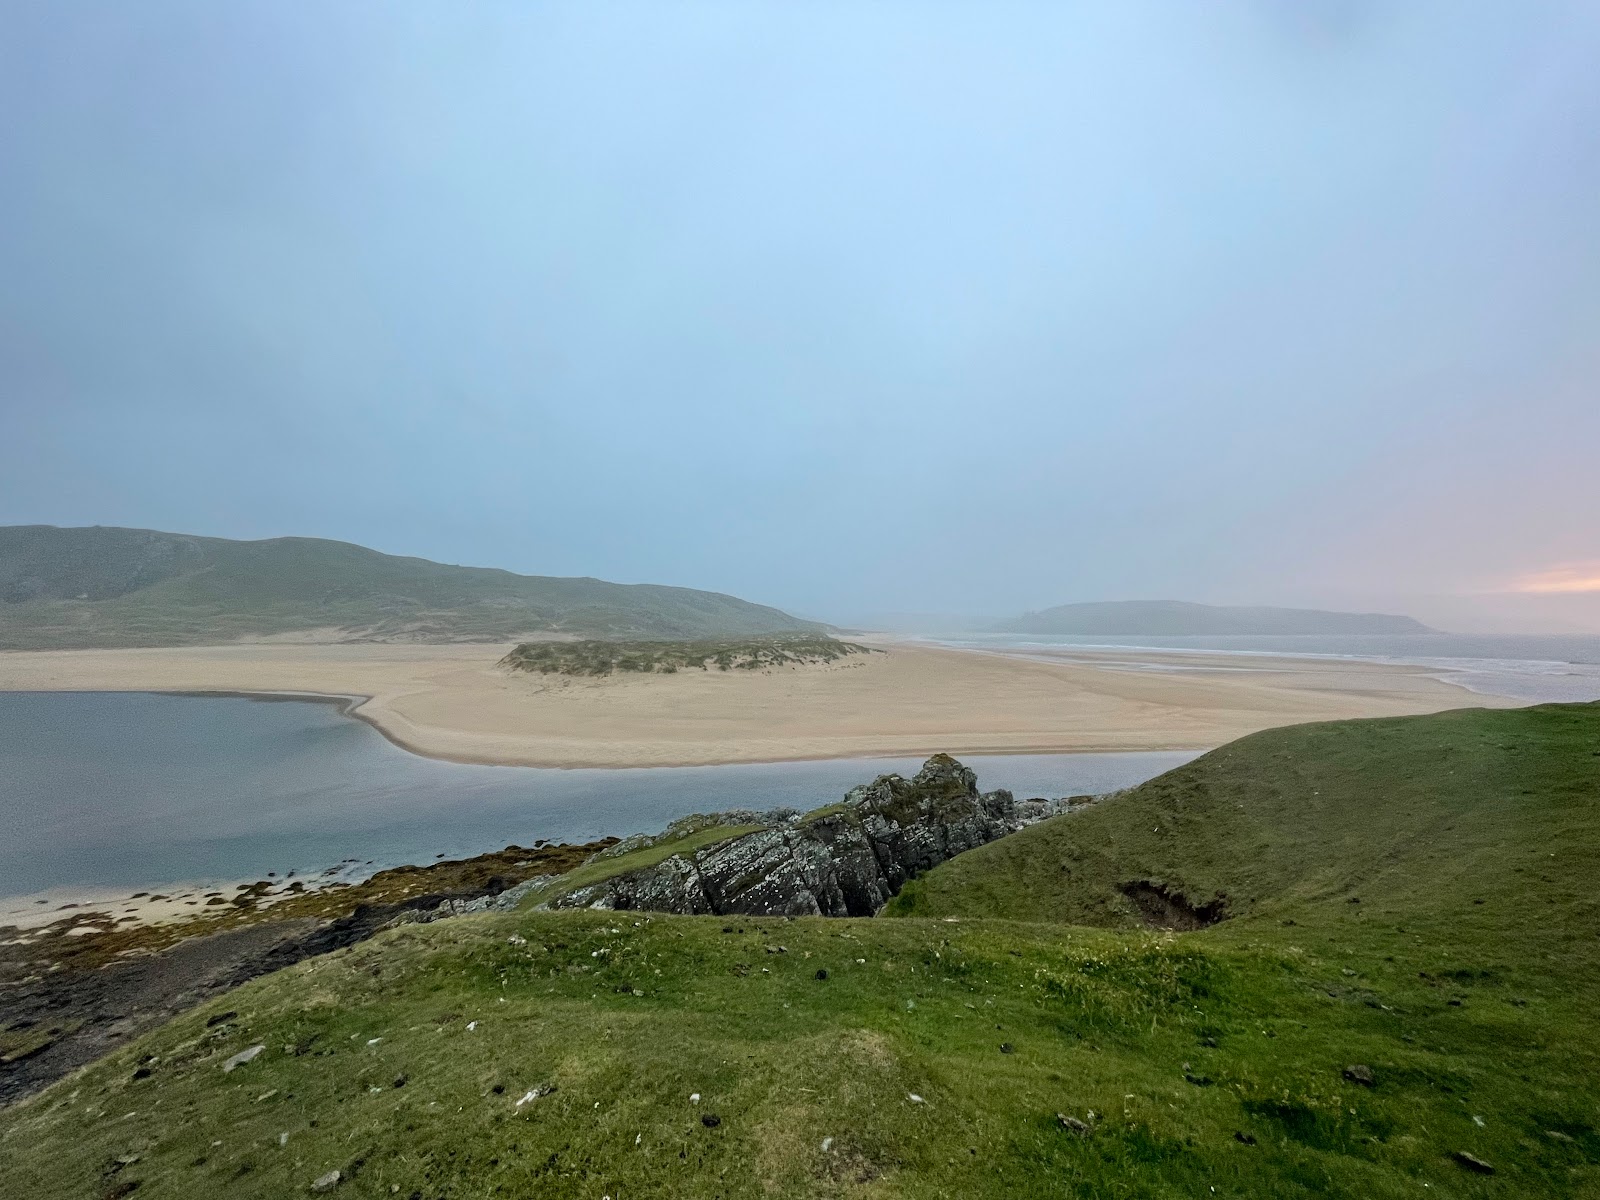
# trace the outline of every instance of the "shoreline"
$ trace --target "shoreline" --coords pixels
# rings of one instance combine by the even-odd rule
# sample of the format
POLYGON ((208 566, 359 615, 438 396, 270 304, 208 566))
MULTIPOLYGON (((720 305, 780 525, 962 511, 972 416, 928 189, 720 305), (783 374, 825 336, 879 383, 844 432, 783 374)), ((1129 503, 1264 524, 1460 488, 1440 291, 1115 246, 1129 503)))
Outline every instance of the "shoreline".
POLYGON ((1165 744, 1141 741, 1140 745, 1079 743, 1063 749, 1052 742, 1010 745, 998 748, 949 749, 945 743, 909 749, 899 743, 883 748, 868 747, 839 753, 826 752, 789 754, 768 758, 729 758, 598 765, 590 762, 511 762, 437 752, 410 743, 359 709, 374 697, 304 691, 191 688, 187 689, 143 688, 12 689, 0 687, 0 694, 115 694, 245 699, 253 701, 323 703, 338 708, 342 716, 362 722, 377 731, 387 742, 417 757, 460 765, 560 771, 638 771, 774 765, 789 763, 866 761, 890 758, 924 758, 943 752, 962 759, 1025 756, 1062 756, 1155 753, 1205 753, 1217 748, 1217 744, 1165 744))
POLYGON ((1441 676, 1440 669, 1342 658, 1184 651, 1126 652, 1073 647, 1058 655, 874 638, 887 653, 851 663, 760 671, 588 678, 519 674, 498 666, 504 648, 497 645, 296 645, 252 643, 163 649, 0 652, 0 692, 124 692, 330 703, 412 755, 466 765, 521 766, 566 770, 680 767, 920 756, 941 752, 970 756, 1205 750, 1272 725, 1519 703, 1441 676))

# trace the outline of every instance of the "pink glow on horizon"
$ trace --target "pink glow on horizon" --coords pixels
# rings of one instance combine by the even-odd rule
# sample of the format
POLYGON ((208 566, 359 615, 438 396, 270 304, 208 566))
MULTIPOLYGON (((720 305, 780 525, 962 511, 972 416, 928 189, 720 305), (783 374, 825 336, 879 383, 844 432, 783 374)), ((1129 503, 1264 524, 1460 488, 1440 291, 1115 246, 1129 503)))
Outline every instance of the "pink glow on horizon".
POLYGON ((1563 564, 1521 577, 1512 585, 1512 590, 1521 593, 1546 594, 1600 592, 1600 561, 1583 562, 1563 564))

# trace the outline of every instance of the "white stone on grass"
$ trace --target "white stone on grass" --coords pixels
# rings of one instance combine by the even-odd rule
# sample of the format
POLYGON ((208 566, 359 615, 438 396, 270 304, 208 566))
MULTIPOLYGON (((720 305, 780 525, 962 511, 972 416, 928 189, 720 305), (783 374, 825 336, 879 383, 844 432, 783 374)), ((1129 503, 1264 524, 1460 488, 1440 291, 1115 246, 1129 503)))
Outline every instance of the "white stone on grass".
POLYGON ((237 1067, 250 1062, 265 1050, 265 1044, 256 1044, 230 1057, 222 1065, 223 1072, 230 1072, 237 1067))

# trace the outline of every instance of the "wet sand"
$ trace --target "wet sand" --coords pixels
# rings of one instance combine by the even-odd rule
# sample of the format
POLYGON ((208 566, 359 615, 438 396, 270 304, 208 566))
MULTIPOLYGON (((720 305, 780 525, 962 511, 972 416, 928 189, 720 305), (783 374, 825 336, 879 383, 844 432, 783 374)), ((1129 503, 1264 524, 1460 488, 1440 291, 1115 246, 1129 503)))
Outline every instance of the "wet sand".
POLYGON ((1205 749, 1262 728, 1325 719, 1396 715, 1515 703, 1446 683, 1425 668, 1354 661, 1071 649, 1070 654, 1023 657, 878 639, 879 652, 820 666, 579 679, 512 672, 496 665, 510 646, 262 643, 209 647, 0 653, 0 689, 278 693, 357 698, 351 711, 406 749, 437 758, 488 764, 575 767, 669 766, 847 757, 1205 749))

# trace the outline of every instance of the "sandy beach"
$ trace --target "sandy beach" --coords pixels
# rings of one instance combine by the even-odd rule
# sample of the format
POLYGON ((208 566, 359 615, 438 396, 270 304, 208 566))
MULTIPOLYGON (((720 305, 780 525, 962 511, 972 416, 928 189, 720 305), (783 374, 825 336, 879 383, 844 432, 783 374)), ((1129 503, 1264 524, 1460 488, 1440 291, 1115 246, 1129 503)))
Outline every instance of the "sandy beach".
POLYGON ((212 647, 0 653, 0 690, 98 690, 303 693, 364 697, 352 711, 397 743, 420 754, 463 762, 566 767, 665 766, 863 756, 1204 749, 1263 728, 1315 720, 1396 715, 1513 703, 1446 683, 1423 668, 1352 661, 1072 649, 1069 654, 1029 658, 886 640, 873 642, 881 651, 826 666, 585 679, 515 673, 496 666, 508 645, 242 644, 212 647))

